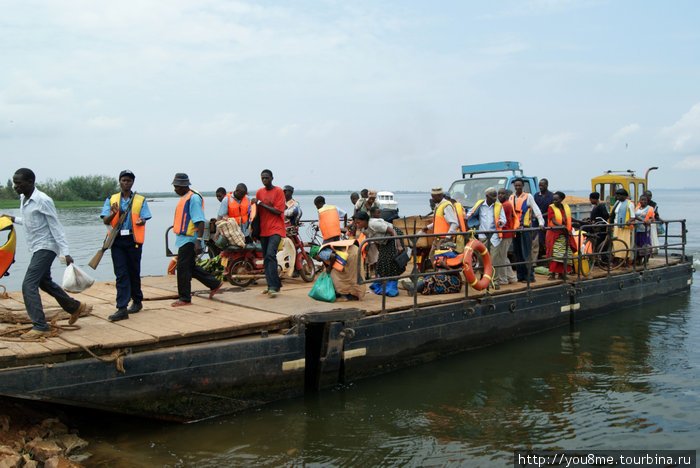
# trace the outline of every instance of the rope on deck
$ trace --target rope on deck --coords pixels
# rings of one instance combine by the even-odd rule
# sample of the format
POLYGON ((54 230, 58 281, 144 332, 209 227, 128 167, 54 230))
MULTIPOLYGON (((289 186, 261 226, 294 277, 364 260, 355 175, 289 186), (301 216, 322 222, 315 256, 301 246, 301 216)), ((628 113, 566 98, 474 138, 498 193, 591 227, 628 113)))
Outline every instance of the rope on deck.
POLYGON ((49 324, 51 329, 49 335, 44 336, 34 339, 25 339, 19 338, 23 333, 30 330, 33 326, 20 326, 9 328, 0 332, 0 340, 3 341, 27 343, 36 342, 44 342, 48 338, 58 338, 69 344, 80 348, 94 358, 106 363, 115 362, 116 369, 121 373, 125 373, 124 358, 128 353, 120 349, 116 349, 107 356, 101 356, 95 353, 88 347, 83 344, 74 342, 61 335, 62 331, 74 331, 82 328, 78 325, 57 325, 58 317, 54 317, 49 324))

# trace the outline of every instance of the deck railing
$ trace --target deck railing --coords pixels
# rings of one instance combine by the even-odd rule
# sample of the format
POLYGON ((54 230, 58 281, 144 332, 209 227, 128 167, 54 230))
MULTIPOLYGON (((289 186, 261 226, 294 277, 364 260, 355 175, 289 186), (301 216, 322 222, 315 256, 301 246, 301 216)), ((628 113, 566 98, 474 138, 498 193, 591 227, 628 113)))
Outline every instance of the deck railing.
MULTIPOLYGON (((642 261, 639 265, 635 260, 648 250, 652 251, 651 256, 658 257, 662 250, 665 265, 669 264, 671 257, 680 258, 681 262, 686 260, 686 220, 667 220, 653 222, 644 228, 648 231, 660 225, 664 226, 664 235, 659 237, 659 246, 635 246, 636 238, 634 228, 643 223, 621 224, 581 224, 576 234, 579 247, 586 241, 592 242, 596 234, 613 237, 616 227, 631 229, 630 244, 626 249, 597 251, 591 253, 573 252, 567 242, 564 256, 562 260, 564 265, 568 265, 569 261, 577 261, 579 265, 587 261, 592 269, 595 264, 605 263, 608 278, 611 274, 611 266, 609 261, 603 263, 602 258, 609 258, 617 253, 624 253, 625 258, 632 263, 624 268, 632 267, 632 271, 643 271, 647 269, 647 261, 642 261)), ((411 259, 404 274, 386 277, 365 278, 362 266, 362 256, 358 254, 358 284, 368 284, 378 281, 382 283, 382 313, 386 313, 386 284, 390 281, 397 281, 410 278, 414 288, 413 295, 413 310, 417 310, 419 293, 415 289, 419 278, 424 278, 440 274, 461 274, 461 268, 426 271, 419 271, 417 244, 421 238, 433 239, 444 236, 444 234, 411 234, 389 237, 374 237, 363 240, 359 247, 361 251, 365 245, 399 239, 404 245, 408 243, 412 253, 411 259)), ((485 231, 474 230, 467 232, 460 231, 450 234, 453 238, 459 235, 464 236, 467 243, 471 238, 479 239, 480 235, 485 235, 487 239, 495 233, 518 233, 527 232, 533 235, 552 230, 566 231, 565 227, 526 228, 515 230, 485 231)), ((521 265, 525 265, 530 273, 535 266, 529 256, 525 261, 493 265, 494 269, 521 265)), ((553 257, 536 259, 535 264, 549 264, 553 257)), ((464 281, 464 300, 469 298, 469 285, 464 281)), ((582 269, 578 268, 575 274, 577 282, 587 275, 582 275, 582 269)), ((567 281, 573 275, 564 268, 563 281, 567 281)), ((530 276, 528 273, 526 283, 527 291, 531 288, 530 276)), ((474 271, 483 273, 483 268, 480 264, 474 271)), ((486 289, 486 295, 490 295, 491 286, 486 289)), ((422 255, 428 255, 427 251, 422 255)))

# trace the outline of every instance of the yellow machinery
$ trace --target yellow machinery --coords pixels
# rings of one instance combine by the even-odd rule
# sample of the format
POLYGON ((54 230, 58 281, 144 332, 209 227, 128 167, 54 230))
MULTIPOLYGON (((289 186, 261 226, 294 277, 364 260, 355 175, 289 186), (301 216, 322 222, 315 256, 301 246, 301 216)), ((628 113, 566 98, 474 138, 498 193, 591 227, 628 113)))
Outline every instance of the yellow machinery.
POLYGON ((607 171, 602 175, 591 179, 591 185, 592 191, 599 192, 602 200, 605 200, 609 205, 613 205, 615 201, 615 191, 621 188, 625 189, 628 193, 630 198, 636 205, 639 197, 648 189, 648 176, 650 171, 658 169, 658 167, 652 167, 646 170, 644 178, 637 177, 632 170, 622 171, 607 171))

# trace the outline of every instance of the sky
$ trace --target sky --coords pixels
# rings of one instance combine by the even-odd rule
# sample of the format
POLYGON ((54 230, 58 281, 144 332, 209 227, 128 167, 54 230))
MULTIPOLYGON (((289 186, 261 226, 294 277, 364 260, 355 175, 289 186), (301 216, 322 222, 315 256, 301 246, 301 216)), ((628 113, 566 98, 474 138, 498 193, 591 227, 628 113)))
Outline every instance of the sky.
POLYGON ((634 170, 643 175, 648 166, 660 166, 650 177, 650 188, 700 188, 700 2, 695 0, 657 1, 602 0, 436 1, 393 0, 309 1, 141 0, 104 1, 94 0, 33 1, 0 0, 0 152, 3 161, 0 181, 8 179, 17 167, 32 167, 39 182, 79 175, 115 175, 127 167, 136 174, 135 189, 142 192, 170 191, 174 173, 187 172, 195 189, 207 192, 245 182, 252 191, 260 187, 260 170, 272 169, 276 184, 319 190, 428 190, 461 178, 461 165, 504 160, 520 161, 526 174, 549 178, 551 189, 587 189, 591 178, 607 170, 634 170))

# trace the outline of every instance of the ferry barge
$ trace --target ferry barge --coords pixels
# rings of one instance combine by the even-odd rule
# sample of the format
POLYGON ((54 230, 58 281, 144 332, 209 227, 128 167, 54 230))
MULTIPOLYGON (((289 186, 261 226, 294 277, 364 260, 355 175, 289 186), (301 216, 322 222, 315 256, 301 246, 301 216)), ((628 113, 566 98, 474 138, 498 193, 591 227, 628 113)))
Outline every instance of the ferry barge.
MULTIPOLYGON (((106 318, 113 312, 114 282, 101 282, 77 296, 95 305, 92 315, 79 319, 77 329, 62 329, 59 335, 37 342, 6 339, 8 332, 23 325, 0 324, 0 395, 51 402, 176 421, 192 421, 231 413, 281 399, 295 397, 437 358, 570 324, 621 308, 689 292, 693 273, 692 258, 685 253, 685 221, 667 221, 665 243, 648 264, 620 270, 593 268, 586 277, 573 273, 563 280, 548 281, 541 277, 534 282, 505 285, 496 291, 476 291, 468 287, 460 294, 387 297, 369 294, 361 301, 326 304, 307 297, 310 286, 299 279, 286 279, 281 295, 274 301, 259 293, 262 286, 225 288, 211 300, 205 290, 195 294, 191 307, 170 308, 178 293, 174 276, 143 278, 144 310, 123 321, 112 323, 106 318)), ((26 318, 21 293, 13 292, 0 301, 0 313, 5 317, 26 318)), ((64 324, 61 308, 46 308, 46 314, 64 324)))

